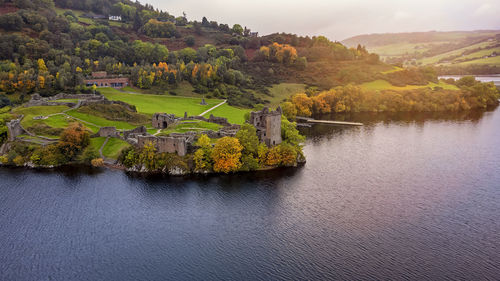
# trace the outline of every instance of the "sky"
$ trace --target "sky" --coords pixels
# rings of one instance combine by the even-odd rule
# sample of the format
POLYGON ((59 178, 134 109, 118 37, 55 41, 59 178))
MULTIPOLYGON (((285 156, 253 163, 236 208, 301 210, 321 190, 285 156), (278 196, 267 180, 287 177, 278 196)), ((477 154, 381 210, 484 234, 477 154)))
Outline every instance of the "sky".
POLYGON ((340 41, 349 37, 362 34, 395 32, 473 30, 500 29, 500 0, 324 0, 140 0, 141 3, 148 3, 173 15, 178 16, 185 12, 189 20, 201 20, 203 16, 221 23, 233 24, 238 23, 264 35, 276 32, 294 33, 300 35, 323 35, 332 40, 340 41))

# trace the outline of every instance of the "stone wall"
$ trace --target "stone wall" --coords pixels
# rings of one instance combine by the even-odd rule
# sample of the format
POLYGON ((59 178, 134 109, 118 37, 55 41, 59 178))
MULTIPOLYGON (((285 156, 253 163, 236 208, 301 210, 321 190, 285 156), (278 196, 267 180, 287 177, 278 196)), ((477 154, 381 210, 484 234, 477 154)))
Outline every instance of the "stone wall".
POLYGON ((177 122, 178 119, 176 118, 174 114, 159 113, 155 113, 153 116, 152 121, 152 126, 155 128, 160 129, 164 129, 173 124, 177 122))
POLYGON ((120 134, 119 131, 117 131, 116 127, 101 127, 99 130, 93 137, 111 137, 120 138, 120 134))
POLYGON ((8 140, 11 141, 15 140, 16 137, 23 134, 27 134, 27 132, 21 125, 21 121, 23 117, 22 115, 19 119, 12 120, 6 123, 6 124, 8 131, 8 140))
POLYGON ((147 130, 145 126, 140 126, 136 128, 135 129, 123 131, 123 138, 126 140, 130 138, 137 138, 138 136, 147 134, 147 130))
POLYGON ((158 153, 175 153, 180 156, 185 156, 188 152, 188 148, 189 144, 187 138, 182 136, 163 136, 159 137, 153 136, 138 136, 137 143, 138 147, 143 147, 150 142, 154 144, 156 148, 158 153))

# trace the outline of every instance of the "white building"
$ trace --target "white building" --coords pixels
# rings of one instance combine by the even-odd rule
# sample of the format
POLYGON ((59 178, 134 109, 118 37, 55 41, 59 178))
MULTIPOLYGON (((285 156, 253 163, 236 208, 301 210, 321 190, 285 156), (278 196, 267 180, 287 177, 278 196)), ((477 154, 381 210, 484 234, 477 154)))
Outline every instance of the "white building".
POLYGON ((121 16, 116 16, 110 15, 109 18, 109 20, 114 21, 120 21, 122 20, 121 16))

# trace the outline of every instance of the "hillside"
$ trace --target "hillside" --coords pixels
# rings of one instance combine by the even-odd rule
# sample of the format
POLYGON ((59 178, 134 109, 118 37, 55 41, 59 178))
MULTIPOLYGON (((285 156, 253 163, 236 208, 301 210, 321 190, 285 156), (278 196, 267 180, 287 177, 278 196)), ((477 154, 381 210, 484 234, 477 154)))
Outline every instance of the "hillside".
POLYGON ((365 45, 368 51, 379 54, 382 60, 388 63, 397 63, 407 66, 424 65, 431 65, 438 66, 441 72, 461 74, 461 73, 480 74, 487 74, 500 73, 500 31, 465 31, 443 32, 433 32, 397 33, 360 35, 341 41, 348 46, 357 46, 357 44, 365 45))

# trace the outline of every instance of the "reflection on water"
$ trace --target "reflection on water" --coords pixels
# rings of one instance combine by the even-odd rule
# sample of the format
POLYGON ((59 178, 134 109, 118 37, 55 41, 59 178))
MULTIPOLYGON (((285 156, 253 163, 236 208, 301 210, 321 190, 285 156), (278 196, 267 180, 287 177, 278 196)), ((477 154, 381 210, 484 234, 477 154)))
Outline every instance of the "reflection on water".
POLYGON ((500 222, 498 218, 500 209, 500 109, 488 112, 399 114, 355 114, 329 116, 334 119, 366 123, 364 127, 345 127, 321 125, 300 129, 309 136, 304 151, 308 160, 305 167, 234 175, 188 177, 137 176, 118 171, 74 167, 47 171, 0 168, 0 280, 283 280, 296 279, 319 280, 377 280, 382 279, 439 280, 444 279, 493 280, 500 276, 500 222))

